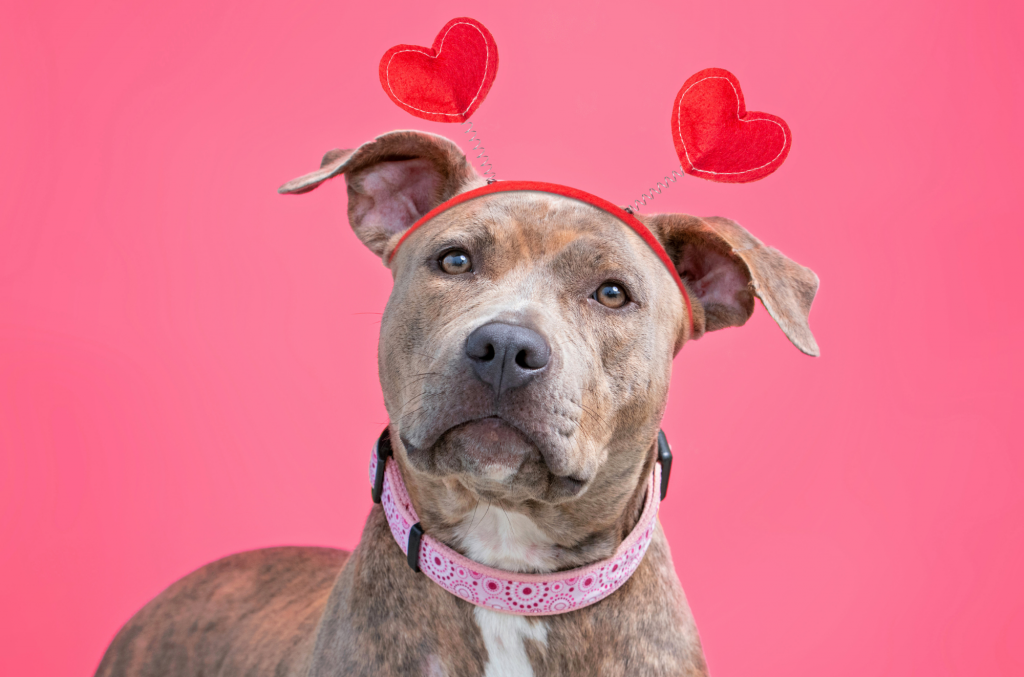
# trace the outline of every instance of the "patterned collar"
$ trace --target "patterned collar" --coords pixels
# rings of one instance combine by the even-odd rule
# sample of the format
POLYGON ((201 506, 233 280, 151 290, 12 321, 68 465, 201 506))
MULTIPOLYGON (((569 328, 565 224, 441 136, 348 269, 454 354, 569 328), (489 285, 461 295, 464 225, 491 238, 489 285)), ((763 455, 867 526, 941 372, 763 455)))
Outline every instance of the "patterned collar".
POLYGON ((610 558, 582 567, 554 573, 532 574, 509 572, 480 564, 467 558, 423 531, 392 453, 387 428, 375 444, 370 463, 369 472, 374 502, 381 503, 391 531, 414 571, 421 572, 451 594, 478 606, 511 614, 536 616, 560 614, 579 609, 602 600, 623 585, 639 565, 653 537, 659 505, 666 493, 672 457, 664 433, 658 433, 658 460, 648 480, 643 510, 638 522, 610 558))

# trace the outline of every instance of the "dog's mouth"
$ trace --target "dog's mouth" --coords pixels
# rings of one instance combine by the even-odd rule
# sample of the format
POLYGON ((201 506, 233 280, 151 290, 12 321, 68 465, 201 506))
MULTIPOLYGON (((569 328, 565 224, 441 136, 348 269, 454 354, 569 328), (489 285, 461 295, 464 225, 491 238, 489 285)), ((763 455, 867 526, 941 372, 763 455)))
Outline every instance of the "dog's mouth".
POLYGON ((541 448, 527 432, 501 416, 490 415, 455 424, 443 431, 431 445, 416 447, 400 432, 400 436, 410 462, 417 470, 438 476, 459 475, 468 488, 487 500, 506 499, 511 492, 545 500, 564 500, 580 494, 587 485, 587 478, 555 475, 549 468, 541 448))
POLYGON ((420 447, 415 446, 401 433, 401 437, 411 462, 420 469, 431 472, 483 474, 496 477, 515 471, 533 456, 540 457, 539 449, 526 433, 500 416, 490 415, 461 422, 451 426, 442 432, 432 444, 420 447))

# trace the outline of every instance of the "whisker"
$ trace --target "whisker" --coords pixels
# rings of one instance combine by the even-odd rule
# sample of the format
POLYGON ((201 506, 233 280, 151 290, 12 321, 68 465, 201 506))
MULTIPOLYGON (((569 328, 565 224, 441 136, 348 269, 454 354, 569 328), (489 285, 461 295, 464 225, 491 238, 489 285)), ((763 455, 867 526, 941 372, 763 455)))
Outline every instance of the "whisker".
POLYGON ((514 540, 518 540, 515 534, 514 528, 506 510, 502 506, 501 509, 507 521, 514 540))
POLYGON ((481 517, 480 522, 472 526, 469 533, 471 533, 473 529, 477 526, 482 523, 492 504, 489 501, 486 505, 485 511, 481 517))
POLYGON ((441 375, 437 372, 426 372, 424 373, 418 374, 411 377, 403 386, 403 388, 407 388, 413 385, 420 383, 428 377, 432 376, 441 375))

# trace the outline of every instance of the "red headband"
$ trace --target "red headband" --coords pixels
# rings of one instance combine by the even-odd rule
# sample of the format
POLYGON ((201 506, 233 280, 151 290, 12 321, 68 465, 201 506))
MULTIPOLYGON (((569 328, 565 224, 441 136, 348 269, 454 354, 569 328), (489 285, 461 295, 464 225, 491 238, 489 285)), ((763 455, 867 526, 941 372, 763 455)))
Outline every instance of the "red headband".
POLYGON ((389 264, 399 248, 409 235, 425 223, 448 209, 475 198, 500 192, 519 191, 529 191, 551 193, 589 204, 615 217, 637 233, 651 248, 665 266, 678 286, 685 303, 690 331, 693 332, 693 317, 690 298, 673 262, 662 245, 650 230, 631 213, 613 203, 581 190, 556 184, 530 181, 502 181, 492 183, 458 195, 439 205, 415 222, 402 236, 388 257, 389 264))

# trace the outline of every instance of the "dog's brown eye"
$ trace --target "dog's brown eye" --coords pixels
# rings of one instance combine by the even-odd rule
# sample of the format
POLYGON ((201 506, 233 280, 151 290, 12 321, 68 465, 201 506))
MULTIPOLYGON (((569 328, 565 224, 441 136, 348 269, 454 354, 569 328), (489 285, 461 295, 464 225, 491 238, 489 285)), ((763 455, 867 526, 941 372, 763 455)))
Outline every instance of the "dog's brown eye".
POLYGON ((471 261, 469 256, 465 252, 458 250, 452 250, 443 255, 439 263, 444 272, 454 275, 464 273, 469 271, 471 267, 471 261))
POLYGON ((625 290, 621 285, 611 282, 606 282, 601 285, 595 293, 594 298, 601 304, 611 308, 619 308, 629 300, 625 290))

